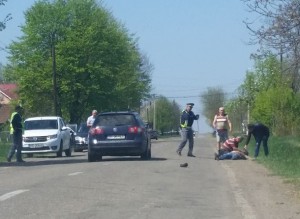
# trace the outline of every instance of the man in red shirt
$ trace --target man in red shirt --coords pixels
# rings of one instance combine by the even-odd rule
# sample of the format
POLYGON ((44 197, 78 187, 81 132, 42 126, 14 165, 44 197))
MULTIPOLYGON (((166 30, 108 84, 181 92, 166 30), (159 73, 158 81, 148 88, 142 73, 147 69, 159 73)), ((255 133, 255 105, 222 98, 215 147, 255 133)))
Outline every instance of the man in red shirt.
POLYGON ((218 157, 224 154, 229 153, 233 151, 242 152, 238 147, 239 143, 243 141, 243 137, 239 136, 235 137, 228 139, 223 143, 218 151, 218 153, 215 153, 215 159, 220 158, 218 157))

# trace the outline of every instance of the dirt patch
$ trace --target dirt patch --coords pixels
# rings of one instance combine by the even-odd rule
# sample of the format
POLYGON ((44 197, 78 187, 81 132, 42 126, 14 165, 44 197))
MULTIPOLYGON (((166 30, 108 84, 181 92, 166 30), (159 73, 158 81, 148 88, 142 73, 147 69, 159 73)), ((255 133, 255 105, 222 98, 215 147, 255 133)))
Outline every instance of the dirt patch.
POLYGON ((234 161, 228 160, 219 161, 227 168, 229 168, 234 172, 234 176, 247 203, 250 206, 257 218, 275 218, 281 219, 300 218, 300 194, 296 187, 292 184, 287 182, 287 180, 273 174, 267 169, 256 161, 248 160, 240 160, 234 161))

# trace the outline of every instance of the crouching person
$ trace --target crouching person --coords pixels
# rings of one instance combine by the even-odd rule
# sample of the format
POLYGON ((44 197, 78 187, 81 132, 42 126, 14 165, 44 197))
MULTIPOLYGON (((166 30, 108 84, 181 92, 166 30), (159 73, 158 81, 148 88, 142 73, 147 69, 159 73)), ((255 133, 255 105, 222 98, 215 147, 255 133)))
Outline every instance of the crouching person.
POLYGON ((234 137, 226 140, 221 146, 219 151, 217 152, 219 153, 215 153, 215 158, 217 161, 217 157, 218 157, 224 154, 234 151, 238 151, 239 149, 238 150, 239 143, 243 141, 243 137, 239 136, 235 137, 234 137))

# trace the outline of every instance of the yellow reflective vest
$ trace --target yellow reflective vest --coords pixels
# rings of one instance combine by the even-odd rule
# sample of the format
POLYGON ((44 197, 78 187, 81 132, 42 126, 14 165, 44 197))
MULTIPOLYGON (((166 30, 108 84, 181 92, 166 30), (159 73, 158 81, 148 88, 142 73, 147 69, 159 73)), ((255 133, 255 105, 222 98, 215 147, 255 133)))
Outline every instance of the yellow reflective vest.
POLYGON ((13 134, 14 130, 12 123, 13 118, 17 113, 18 112, 14 112, 11 114, 10 123, 10 134, 13 134))

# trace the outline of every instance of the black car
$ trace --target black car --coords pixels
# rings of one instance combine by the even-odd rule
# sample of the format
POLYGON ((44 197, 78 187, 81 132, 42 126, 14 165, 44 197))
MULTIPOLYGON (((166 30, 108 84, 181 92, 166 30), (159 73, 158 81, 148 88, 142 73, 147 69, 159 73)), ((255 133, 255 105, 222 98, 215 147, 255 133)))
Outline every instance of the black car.
POLYGON ((155 139, 158 140, 158 132, 155 130, 151 130, 149 131, 150 133, 150 137, 151 139, 155 139))
POLYGON ((75 135, 75 140, 74 151, 76 152, 80 152, 87 149, 88 147, 88 139, 87 141, 88 136, 89 128, 88 128, 86 123, 81 123, 79 126, 78 130, 75 135))
POLYGON ((142 120, 137 112, 129 111, 120 111, 118 112, 107 112, 98 114, 89 132, 88 151, 88 161, 92 162, 97 160, 97 159, 101 160, 103 156, 141 156, 142 159, 151 159, 151 142, 147 127, 142 120))

